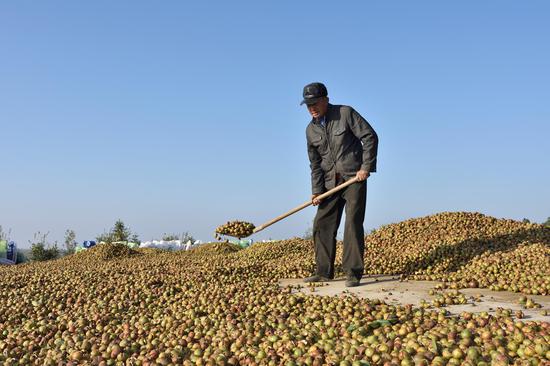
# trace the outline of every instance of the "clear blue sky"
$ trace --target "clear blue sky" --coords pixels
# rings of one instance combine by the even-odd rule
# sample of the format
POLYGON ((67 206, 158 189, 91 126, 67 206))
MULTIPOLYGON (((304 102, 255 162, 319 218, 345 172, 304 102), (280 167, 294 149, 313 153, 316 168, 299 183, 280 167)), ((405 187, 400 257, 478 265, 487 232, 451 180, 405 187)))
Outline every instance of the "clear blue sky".
MULTIPOLYGON (((372 124, 380 137, 378 171, 369 180, 366 228, 443 211, 477 211, 498 217, 544 221, 550 214, 550 4, 546 1, 354 1, 337 3, 325 1, 232 2, 58 1, 11 1, 0 4, 0 225, 23 247, 36 231, 50 231, 49 239, 61 241, 66 228, 74 229, 80 242, 109 229, 119 217, 144 240, 159 238, 162 233, 188 231, 201 240, 210 240, 215 227, 231 218, 262 223, 305 201, 311 193, 304 131, 310 116, 299 104, 303 85, 316 80, 326 83, 332 103, 352 105, 372 124)), ((308 208, 256 235, 255 239, 301 236, 310 224, 316 209, 308 208)))

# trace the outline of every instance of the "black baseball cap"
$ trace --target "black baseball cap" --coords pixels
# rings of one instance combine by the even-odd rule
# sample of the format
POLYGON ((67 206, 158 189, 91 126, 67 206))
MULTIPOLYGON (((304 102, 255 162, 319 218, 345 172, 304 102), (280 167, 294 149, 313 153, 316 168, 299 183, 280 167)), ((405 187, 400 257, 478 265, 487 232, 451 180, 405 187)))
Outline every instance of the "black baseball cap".
POLYGON ((306 105, 314 104, 322 98, 328 96, 327 89, 325 85, 319 82, 315 82, 309 84, 304 87, 303 92, 303 100, 299 105, 308 104, 306 105))

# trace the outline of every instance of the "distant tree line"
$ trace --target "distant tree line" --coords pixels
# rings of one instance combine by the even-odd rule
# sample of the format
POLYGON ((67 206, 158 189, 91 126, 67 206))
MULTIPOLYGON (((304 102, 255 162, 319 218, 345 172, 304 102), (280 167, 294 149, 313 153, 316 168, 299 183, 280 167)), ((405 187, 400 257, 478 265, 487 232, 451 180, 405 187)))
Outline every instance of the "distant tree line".
MULTIPOLYGON (((64 244, 64 251, 59 249, 57 241, 51 243, 48 239, 49 232, 44 234, 40 232, 35 233, 33 240, 28 242, 31 244, 30 259, 33 261, 45 261, 58 258, 63 255, 67 255, 74 254, 77 244, 75 230, 67 229, 65 233, 64 244)), ((120 219, 115 222, 114 228, 97 236, 97 242, 114 243, 112 242, 126 241, 139 243, 140 242, 137 234, 131 232, 131 231, 120 219)))
MULTIPOLYGON (((30 260, 35 261, 44 261, 58 258, 64 255, 74 254, 77 244, 75 230, 67 229, 65 233, 64 244, 64 249, 59 249, 57 241, 51 243, 48 239, 49 232, 45 233, 38 232, 34 234, 33 240, 29 241, 31 245, 30 256, 30 260)), ((110 230, 101 234, 96 237, 96 241, 99 243, 127 242, 140 243, 138 235, 131 230, 122 220, 118 219, 110 230)), ((162 240, 182 240, 182 242, 195 241, 192 235, 186 231, 180 235, 172 234, 164 234, 162 240)), ((2 231, 2 227, 0 225, 0 240, 10 236, 2 231)), ((24 254, 20 259, 26 260, 24 254)), ((20 252, 18 256, 23 255, 20 252)))

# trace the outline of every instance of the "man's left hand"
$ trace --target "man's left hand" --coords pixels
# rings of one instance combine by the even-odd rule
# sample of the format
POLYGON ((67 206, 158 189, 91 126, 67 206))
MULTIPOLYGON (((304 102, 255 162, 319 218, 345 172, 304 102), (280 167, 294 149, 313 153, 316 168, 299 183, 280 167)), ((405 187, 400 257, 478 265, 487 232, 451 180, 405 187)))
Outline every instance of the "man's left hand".
POLYGON ((370 173, 367 171, 363 170, 359 170, 356 174, 356 177, 358 181, 364 181, 369 177, 370 173))

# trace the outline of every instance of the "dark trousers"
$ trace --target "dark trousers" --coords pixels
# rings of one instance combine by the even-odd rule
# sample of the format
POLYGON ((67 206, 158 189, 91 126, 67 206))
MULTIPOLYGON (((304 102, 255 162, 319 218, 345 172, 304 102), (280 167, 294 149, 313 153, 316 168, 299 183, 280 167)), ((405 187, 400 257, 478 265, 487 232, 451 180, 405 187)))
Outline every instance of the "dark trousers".
POLYGON ((366 195, 367 187, 366 182, 353 184, 323 200, 319 206, 314 222, 313 227, 316 267, 316 274, 330 278, 334 278, 334 266, 336 251, 336 236, 344 208, 346 215, 343 243, 343 268, 347 275, 352 275, 360 279, 364 271, 364 230, 363 225, 366 207, 366 195))

